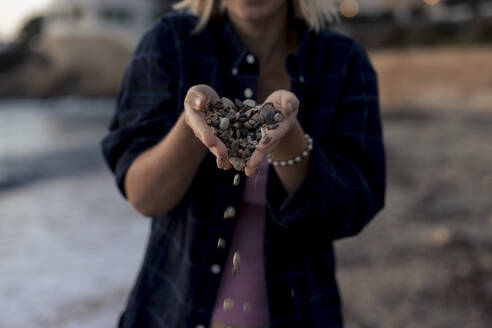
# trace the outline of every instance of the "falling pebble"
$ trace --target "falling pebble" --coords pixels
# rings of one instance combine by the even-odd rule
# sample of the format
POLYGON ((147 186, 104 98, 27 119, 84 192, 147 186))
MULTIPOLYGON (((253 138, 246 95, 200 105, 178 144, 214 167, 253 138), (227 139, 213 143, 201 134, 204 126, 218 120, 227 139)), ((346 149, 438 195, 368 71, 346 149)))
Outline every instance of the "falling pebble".
POLYGON ((432 233, 432 238, 435 243, 440 246, 442 246, 449 242, 451 238, 451 233, 448 227, 444 226, 437 226, 432 233))
POLYGON ((241 261, 240 255, 238 251, 236 251, 233 255, 233 272, 232 270, 233 276, 234 276, 238 274, 239 272, 240 261, 241 261))
POLYGON ((224 212, 224 219, 231 219, 235 216, 236 212, 235 208, 231 206, 227 208, 224 212))
POLYGON ((241 180, 240 174, 236 174, 234 178, 233 184, 234 186, 238 186, 240 184, 240 180, 241 180))
POLYGON ((224 300, 223 307, 223 311, 226 312, 231 311, 233 309, 234 305, 234 300, 230 299, 231 298, 227 298, 225 299, 224 300))

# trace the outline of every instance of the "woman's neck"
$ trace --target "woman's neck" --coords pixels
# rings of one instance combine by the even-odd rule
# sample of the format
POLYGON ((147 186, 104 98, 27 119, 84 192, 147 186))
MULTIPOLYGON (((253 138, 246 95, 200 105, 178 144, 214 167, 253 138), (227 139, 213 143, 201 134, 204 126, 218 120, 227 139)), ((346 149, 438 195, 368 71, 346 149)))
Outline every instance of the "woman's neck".
POLYGON ((273 15, 260 20, 244 20, 230 15, 231 21, 235 27, 240 37, 247 47, 258 59, 261 63, 268 64, 281 59, 283 65, 283 61, 292 46, 292 39, 289 35, 288 26, 288 6, 282 6, 284 7, 273 15))

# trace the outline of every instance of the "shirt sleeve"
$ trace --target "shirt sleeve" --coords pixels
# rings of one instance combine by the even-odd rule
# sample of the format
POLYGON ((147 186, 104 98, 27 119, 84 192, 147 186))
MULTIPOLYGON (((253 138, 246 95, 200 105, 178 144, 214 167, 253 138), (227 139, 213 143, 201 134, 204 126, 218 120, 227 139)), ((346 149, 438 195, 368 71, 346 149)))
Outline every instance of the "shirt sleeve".
POLYGON ((377 80, 376 75, 366 54, 360 46, 354 46, 346 62, 347 72, 339 95, 330 133, 314 139, 313 149, 308 173, 297 189, 288 196, 274 170, 270 170, 267 192, 267 207, 273 221, 283 227, 299 233, 306 232, 308 236, 335 239, 356 234, 367 224, 384 205, 385 189, 385 158, 379 110, 377 80))
POLYGON ((108 165, 114 174, 118 188, 125 198, 124 180, 128 169, 132 163, 142 152, 158 143, 170 130, 177 120, 178 104, 177 86, 178 82, 178 56, 172 32, 162 19, 142 38, 126 70, 117 101, 116 110, 109 127, 109 132, 104 138, 101 143, 103 155, 108 165))

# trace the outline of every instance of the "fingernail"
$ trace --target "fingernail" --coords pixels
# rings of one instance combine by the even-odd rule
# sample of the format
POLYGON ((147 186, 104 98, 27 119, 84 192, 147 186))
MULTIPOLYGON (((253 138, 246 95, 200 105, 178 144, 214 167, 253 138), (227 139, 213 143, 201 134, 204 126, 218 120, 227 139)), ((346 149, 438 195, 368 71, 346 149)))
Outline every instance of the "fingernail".
POLYGON ((262 143, 266 145, 267 144, 271 141, 272 138, 268 135, 264 135, 266 136, 264 137, 262 143))
POLYGON ((287 108, 291 111, 293 111, 294 107, 292 102, 290 101, 288 101, 287 104, 287 108))
POLYGON ((202 102, 202 98, 200 96, 196 96, 195 100, 195 104, 196 106, 200 106, 202 102))

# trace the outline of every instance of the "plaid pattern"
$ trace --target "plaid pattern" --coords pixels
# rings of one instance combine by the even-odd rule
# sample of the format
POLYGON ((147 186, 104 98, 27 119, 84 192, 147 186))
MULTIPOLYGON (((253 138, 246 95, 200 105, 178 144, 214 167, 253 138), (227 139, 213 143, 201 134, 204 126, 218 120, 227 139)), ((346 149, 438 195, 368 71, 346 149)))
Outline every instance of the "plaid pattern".
MULTIPOLYGON (((376 75, 363 49, 352 39, 328 30, 318 34, 310 31, 301 22, 295 22, 300 38, 299 49, 288 56, 286 67, 291 77, 292 91, 299 97, 301 105, 298 117, 303 127, 315 140, 309 172, 297 190, 288 197, 272 167, 268 171, 265 237, 265 265, 271 323, 269 327, 342 327, 341 304, 335 277, 335 263, 332 241, 358 233, 384 205, 385 163, 378 103, 376 75)), ((201 34, 190 34, 196 19, 184 13, 171 13, 162 18, 143 38, 127 69, 117 104, 117 109, 108 134, 102 142, 103 153, 124 195, 123 182, 128 167, 141 152, 159 142, 171 128, 182 111, 184 97, 189 87, 202 83, 211 85, 221 95, 243 99, 245 89, 251 89, 254 99, 259 65, 246 61, 248 52, 226 16, 215 20, 201 34)), ((173 328, 208 327, 211 317, 223 267, 229 248, 217 249, 217 239, 222 238, 230 245, 235 220, 223 220, 223 212, 229 205, 239 209, 245 181, 238 188, 232 185, 234 172, 217 170, 213 155, 208 153, 183 200, 170 212, 153 218, 147 250, 142 267, 120 322, 120 327, 168 327, 173 328)))

